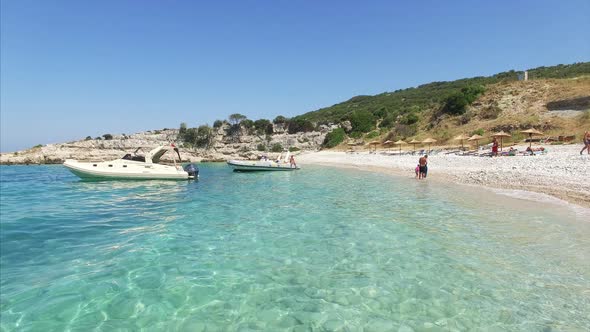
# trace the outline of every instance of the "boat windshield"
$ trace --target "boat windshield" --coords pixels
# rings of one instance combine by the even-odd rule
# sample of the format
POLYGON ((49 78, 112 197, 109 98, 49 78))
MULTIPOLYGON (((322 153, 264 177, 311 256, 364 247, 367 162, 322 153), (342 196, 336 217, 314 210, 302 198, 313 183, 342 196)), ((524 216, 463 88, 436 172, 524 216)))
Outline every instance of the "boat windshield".
MULTIPOLYGON (((151 159, 153 163, 158 163, 163 155, 168 151, 168 149, 163 147, 162 147, 156 150, 152 155, 152 157, 151 159)), ((153 152, 153 151, 154 150, 150 151, 153 152)))
POLYGON ((126 154, 122 159, 135 161, 144 162, 145 162, 145 157, 143 156, 137 155, 133 156, 130 154, 126 154))

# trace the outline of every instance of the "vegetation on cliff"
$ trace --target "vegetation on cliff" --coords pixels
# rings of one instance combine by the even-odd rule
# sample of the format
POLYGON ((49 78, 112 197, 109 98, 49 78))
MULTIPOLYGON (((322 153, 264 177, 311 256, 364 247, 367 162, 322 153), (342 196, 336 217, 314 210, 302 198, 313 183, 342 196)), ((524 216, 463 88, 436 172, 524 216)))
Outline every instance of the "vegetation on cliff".
MULTIPOLYGON (((443 113, 458 115, 465 113, 465 107, 476 99, 483 91, 487 85, 503 82, 517 81, 522 73, 512 70, 487 77, 480 77, 468 78, 445 82, 434 82, 410 88, 383 93, 372 96, 357 96, 338 104, 300 115, 294 118, 308 120, 315 123, 339 123, 347 120, 351 122, 361 114, 366 118, 373 117, 373 126, 363 125, 352 129, 354 131, 370 132, 380 120, 380 127, 392 128, 400 119, 411 113, 418 116, 425 111, 443 107, 443 113)), ((561 65, 546 67, 541 67, 528 70, 528 79, 572 78, 590 74, 590 61, 568 65, 561 65)))
MULTIPOLYGON (((444 140, 453 133, 449 128, 449 118, 457 126, 470 125, 470 132, 484 132, 477 122, 498 119, 503 113, 503 108, 499 106, 497 100, 492 100, 485 105, 477 108, 477 112, 468 111, 472 105, 488 92, 489 87, 517 82, 524 76, 522 72, 512 70, 487 77, 468 78, 445 82, 434 82, 410 88, 387 92, 372 96, 357 96, 338 104, 290 118, 279 115, 273 121, 266 119, 250 120, 245 116, 237 113, 229 116, 227 120, 216 120, 212 128, 207 125, 191 128, 181 125, 179 138, 189 146, 200 147, 207 147, 210 143, 211 132, 228 123, 227 133, 235 142, 243 132, 250 135, 268 136, 276 134, 275 129, 280 128, 282 132, 294 133, 318 130, 318 126, 328 124, 340 125, 343 129, 334 132, 327 137, 323 147, 334 147, 344 141, 346 137, 372 139, 378 137, 393 139, 412 137, 422 132, 442 128, 446 133, 438 137, 444 140)), ((590 75, 590 62, 534 68, 527 71, 529 81, 572 78, 590 75)), ((535 125, 534 117, 529 117, 524 123, 535 125)))

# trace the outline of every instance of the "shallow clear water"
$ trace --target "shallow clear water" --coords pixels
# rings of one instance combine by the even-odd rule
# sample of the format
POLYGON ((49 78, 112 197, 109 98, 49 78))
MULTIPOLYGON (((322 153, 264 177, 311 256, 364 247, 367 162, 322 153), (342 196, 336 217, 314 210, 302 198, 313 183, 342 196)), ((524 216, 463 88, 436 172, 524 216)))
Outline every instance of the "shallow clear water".
POLYGON ((199 182, 82 182, 61 166, 1 166, 0 224, 1 330, 59 331, 166 330, 195 331, 412 331, 471 330, 512 331, 586 330, 590 324, 590 224, 586 217, 565 206, 514 199, 485 190, 356 171, 316 167, 285 173, 232 173, 225 165, 203 164, 199 182))

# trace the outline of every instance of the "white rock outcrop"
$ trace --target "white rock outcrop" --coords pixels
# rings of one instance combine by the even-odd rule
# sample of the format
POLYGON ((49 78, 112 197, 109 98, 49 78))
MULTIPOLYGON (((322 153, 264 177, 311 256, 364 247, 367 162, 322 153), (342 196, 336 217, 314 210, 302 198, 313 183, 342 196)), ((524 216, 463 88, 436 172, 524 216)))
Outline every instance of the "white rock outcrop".
POLYGON ((25 150, 0 154, 0 164, 49 164, 62 163, 66 159, 75 159, 85 161, 99 161, 119 158, 140 148, 145 152, 157 146, 175 143, 179 147, 183 161, 197 162, 202 161, 223 161, 236 158, 242 158, 253 159, 263 153, 272 154, 271 152, 258 151, 264 146, 267 150, 274 146, 285 148, 295 148, 306 151, 315 151, 319 150, 327 133, 336 127, 328 127, 324 126, 318 131, 303 133, 290 134, 282 128, 275 134, 266 136, 248 135, 243 129, 238 137, 231 137, 226 134, 229 126, 225 125, 213 131, 212 143, 208 149, 185 147, 182 142, 178 141, 178 129, 152 130, 129 135, 114 135, 111 140, 95 139, 44 145, 25 150))

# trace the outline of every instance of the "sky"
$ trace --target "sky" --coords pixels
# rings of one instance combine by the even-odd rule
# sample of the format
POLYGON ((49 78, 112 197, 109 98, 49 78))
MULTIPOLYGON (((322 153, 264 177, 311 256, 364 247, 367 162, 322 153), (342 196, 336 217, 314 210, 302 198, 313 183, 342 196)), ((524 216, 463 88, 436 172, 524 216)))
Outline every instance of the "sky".
POLYGON ((132 133, 163 128, 178 128, 182 121, 192 127, 226 118, 233 113, 245 114, 250 119, 273 119, 279 115, 290 117, 345 101, 356 95, 372 95, 431 82, 490 75, 512 69, 521 70, 542 66, 590 61, 590 0, 408 1, 306 1, 302 0, 180 1, 103 0, 99 1, 55 0, 1 0, 0 8, 0 152, 21 150, 39 144, 57 143, 110 134, 132 133))

